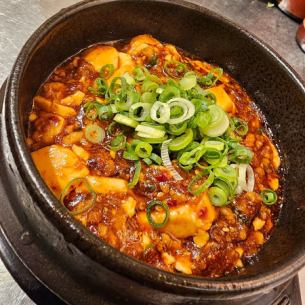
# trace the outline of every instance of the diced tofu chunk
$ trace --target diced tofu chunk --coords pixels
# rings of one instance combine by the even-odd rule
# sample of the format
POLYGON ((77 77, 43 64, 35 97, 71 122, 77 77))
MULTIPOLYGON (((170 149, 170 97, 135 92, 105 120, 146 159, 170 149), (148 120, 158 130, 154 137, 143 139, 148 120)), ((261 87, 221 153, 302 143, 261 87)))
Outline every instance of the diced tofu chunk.
POLYGON ((96 48, 95 48, 91 51, 85 56, 85 60, 91 64, 92 64, 96 71, 99 72, 103 66, 107 64, 112 64, 116 70, 118 66, 119 56, 118 52, 114 47, 108 46, 101 46, 96 48))
POLYGON ((89 153, 84 149, 80 146, 74 144, 73 146, 72 144, 72 149, 75 154, 80 158, 86 161, 89 159, 89 153))
POLYGON ((76 132, 71 132, 71 133, 63 137, 63 144, 68 145, 70 145, 80 142, 83 137, 83 131, 74 131, 76 132))
POLYGON ((65 119, 60 116, 54 114, 46 113, 42 113, 38 119, 37 118, 34 124, 35 124, 35 131, 32 136, 33 139, 38 142, 42 142, 47 145, 52 143, 54 140, 55 136, 56 136, 61 133, 65 124, 65 119))
POLYGON ((142 236, 142 240, 141 244, 144 250, 146 250, 151 244, 151 240, 148 234, 146 233, 148 232, 144 232, 142 236))
POLYGON ((224 85, 218 85, 220 86, 213 87, 206 90, 207 91, 213 93, 216 97, 216 104, 221 107, 224 111, 229 112, 235 112, 235 106, 232 100, 229 95, 228 95, 224 89, 224 85))
POLYGON ((75 116, 76 115, 76 111, 72 108, 67 106, 61 105, 57 103, 51 101, 45 98, 40 96, 36 96, 34 99, 34 103, 35 107, 39 107, 38 108, 47 112, 54 113, 58 114, 63 117, 75 116))
POLYGON ((52 146, 45 147, 32 153, 32 157, 35 164, 41 175, 48 186, 51 189, 55 196, 59 198, 61 192, 70 181, 75 178, 88 176, 89 172, 87 168, 79 158, 70 149, 57 145, 50 145, 52 146))
POLYGON ((178 257, 175 264, 175 268, 176 270, 185 274, 192 274, 192 271, 190 259, 187 257, 178 257))
POLYGON ((122 206, 124 210, 129 217, 133 217, 135 213, 136 202, 134 198, 132 197, 128 197, 128 199, 123 201, 122 206))
POLYGON ((206 231, 202 231, 197 234, 197 235, 193 237, 193 240, 196 245, 201 248, 205 246, 209 239, 209 235, 206 231))
POLYGON ((117 178, 113 178, 96 176, 88 176, 87 179, 96 193, 100 193, 105 194, 113 192, 127 192, 128 190, 128 186, 126 181, 122 179, 117 178))
MULTIPOLYGON (((174 261, 176 261, 174 257, 166 252, 163 252, 162 254, 162 258, 163 262, 167 265, 171 265, 172 264, 176 262, 174 261)), ((179 269, 179 264, 178 267, 179 269)))
POLYGON ((253 226, 255 231, 257 231, 263 228, 265 224, 265 221, 261 219, 258 217, 256 217, 253 222, 253 226))
POLYGON ((78 90, 73 94, 68 96, 63 99, 61 99, 60 103, 67 106, 79 106, 82 102, 85 95, 83 92, 78 90))

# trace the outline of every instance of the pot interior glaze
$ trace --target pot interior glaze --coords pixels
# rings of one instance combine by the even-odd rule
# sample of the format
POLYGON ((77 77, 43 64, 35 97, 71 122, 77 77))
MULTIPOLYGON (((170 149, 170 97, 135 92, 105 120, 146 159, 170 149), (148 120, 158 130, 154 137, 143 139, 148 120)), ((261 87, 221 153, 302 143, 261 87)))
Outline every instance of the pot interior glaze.
POLYGON ((21 175, 26 174, 26 183, 29 191, 35 199, 46 217, 63 233, 64 237, 89 257, 114 271, 140 282, 143 281, 157 289, 182 291, 186 290, 193 294, 208 293, 259 291, 265 287, 282 283, 294 275, 305 262, 305 181, 304 177, 305 171, 305 88, 299 79, 287 65, 271 50, 254 37, 239 27, 205 9, 183 1, 101 1, 97 0, 84 2, 62 11, 50 19, 34 33, 19 55, 8 82, 5 111, 8 136, 14 158, 21 175), (122 39, 127 39, 143 33, 151 34, 162 41, 171 43, 207 61, 218 65, 240 82, 254 100, 266 119, 281 152, 285 178, 283 207, 279 221, 271 237, 258 256, 258 261, 248 266, 243 274, 217 279, 206 279, 166 273, 152 268, 125 256, 104 243, 74 222, 45 186, 33 164, 25 142, 27 128, 26 123, 33 97, 38 89, 55 67, 72 55, 92 44, 122 39))

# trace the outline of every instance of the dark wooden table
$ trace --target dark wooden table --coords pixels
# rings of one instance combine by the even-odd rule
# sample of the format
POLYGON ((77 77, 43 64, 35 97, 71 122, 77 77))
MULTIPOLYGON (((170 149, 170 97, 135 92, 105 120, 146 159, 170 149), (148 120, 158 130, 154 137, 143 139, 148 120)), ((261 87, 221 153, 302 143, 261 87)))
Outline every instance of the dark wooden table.
MULTIPOLYGON (((241 25, 264 41, 279 53, 297 72, 305 80, 305 54, 301 52, 295 41, 295 36, 297 28, 297 24, 275 8, 267 8, 267 1, 263 0, 191 0, 191 2, 201 5, 241 25)), ((12 65, 21 47, 30 35, 43 21, 62 8, 78 2, 74 0, 16 0, 12 1, 0 0, 0 86, 9 73, 12 65)), ((32 305, 33 303, 21 290, 6 270, 0 260, 0 305, 32 305)), ((301 290, 305 294, 305 270, 300 273, 301 290)), ((303 295, 303 300, 305 300, 305 295, 303 295)))

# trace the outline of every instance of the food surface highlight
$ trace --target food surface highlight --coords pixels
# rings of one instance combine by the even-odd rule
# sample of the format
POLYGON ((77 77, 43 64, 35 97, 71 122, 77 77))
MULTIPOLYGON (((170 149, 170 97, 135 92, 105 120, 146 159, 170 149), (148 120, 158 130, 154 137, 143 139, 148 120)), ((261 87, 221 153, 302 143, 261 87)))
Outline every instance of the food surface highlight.
POLYGON ((39 90, 33 101, 33 107, 29 117, 29 133, 27 141, 35 164, 48 187, 73 216, 93 233, 122 252, 163 270, 207 277, 220 277, 233 272, 241 272, 247 263, 253 260, 261 247, 268 240, 280 211, 281 193, 278 170, 280 162, 278 151, 265 130, 263 122, 250 98, 237 82, 220 68, 189 56, 172 45, 162 43, 148 35, 140 35, 130 41, 106 45, 95 45, 70 58, 55 70, 39 90))

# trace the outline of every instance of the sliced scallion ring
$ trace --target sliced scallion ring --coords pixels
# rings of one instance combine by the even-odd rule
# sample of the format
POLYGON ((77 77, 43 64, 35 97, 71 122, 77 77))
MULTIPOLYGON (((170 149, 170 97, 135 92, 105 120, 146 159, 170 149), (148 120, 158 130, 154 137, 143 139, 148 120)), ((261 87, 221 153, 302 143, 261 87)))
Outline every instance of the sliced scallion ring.
POLYGON ((151 119, 161 124, 167 123, 170 118, 170 109, 169 105, 165 103, 161 103, 160 101, 156 101, 153 105, 151 109, 150 108, 150 113, 151 119))
POLYGON ((169 214, 170 214, 169 208, 166 203, 162 202, 158 200, 152 200, 148 205, 146 209, 146 213, 148 221, 153 228, 159 229, 164 227, 167 223, 169 218, 169 214), (155 222, 154 218, 153 220, 152 209, 157 206, 158 206, 162 208, 164 210, 165 214, 163 221, 159 223, 157 222, 155 222))
POLYGON ((141 158, 149 158, 151 154, 153 149, 151 145, 149 143, 143 142, 141 142, 137 144, 135 148, 135 153, 141 158))
POLYGON ((99 144, 99 143, 103 142, 103 141, 105 137, 105 131, 99 126, 94 124, 90 124, 85 127, 85 136, 88 141, 95 144, 99 144))
POLYGON ((109 147, 110 149, 114 151, 118 151, 125 148, 126 141, 126 137, 123 135, 121 134, 117 136, 112 140, 111 141, 109 147))
POLYGON ((178 151, 183 149, 189 145, 193 140, 193 130, 191 129, 187 129, 185 133, 174 139, 173 139, 169 145, 169 149, 172 151, 178 151))
POLYGON ((112 119, 116 122, 120 124, 135 128, 138 126, 138 122, 135 120, 119 113, 117 114, 116 114, 114 118, 112 119))
POLYGON ((218 187, 211 187, 208 191, 208 195, 211 202, 214 206, 218 206, 218 207, 227 205, 229 203, 228 200, 226 192, 222 188, 218 187))
POLYGON ((192 194, 196 196, 203 192, 211 186, 214 180, 214 174, 212 171, 204 170, 202 172, 193 177, 188 186, 188 191, 192 194), (203 184, 194 188, 194 187, 200 179, 208 174, 210 174, 209 175, 205 181, 204 180, 203 184))
POLYGON ((268 205, 272 205, 276 203, 277 201, 277 193, 270 189, 266 189, 262 191, 261 192, 260 194, 262 198, 264 204, 268 205))
POLYGON ((165 136, 165 131, 158 129, 153 127, 147 126, 141 124, 137 126, 135 130, 137 131, 139 136, 141 137, 150 138, 161 138, 165 136))
POLYGON ((129 117, 137 121, 142 121, 146 120, 149 115, 152 105, 149 103, 143 103, 139 102, 139 103, 132 104, 129 109, 129 117))
POLYGON ((184 98, 181 98, 177 97, 179 98, 174 98, 170 99, 167 103, 170 107, 171 108, 175 107, 179 107, 182 109, 183 113, 178 117, 170 118, 167 122, 167 123, 172 124, 178 124, 183 122, 191 118, 195 113, 195 108, 194 104, 190 101, 184 98))
POLYGON ((197 78, 195 73, 193 72, 187 72, 184 76, 179 82, 180 85, 183 90, 189 90, 195 87, 197 83, 197 78))
POLYGON ((171 173, 174 179, 177 181, 184 180, 174 167, 170 159, 169 152, 168 147, 169 149, 169 145, 172 140, 171 139, 166 141, 165 140, 162 144, 161 149, 161 156, 163 164, 171 173))
POLYGON ((203 128, 200 129, 202 133, 210 137, 217 137, 223 135, 228 128, 229 126, 229 120, 227 115, 219 106, 215 105, 211 105, 210 107, 209 105, 209 112, 211 116, 211 120, 207 127, 203 128))
POLYGON ((72 215, 76 215, 81 214, 89 210, 93 206, 96 201, 96 194, 87 180, 88 179, 81 177, 83 178, 76 178, 71 180, 67 185, 62 192, 60 196, 60 201, 69 211, 72 215), (90 194, 90 198, 88 200, 88 194, 90 194))

